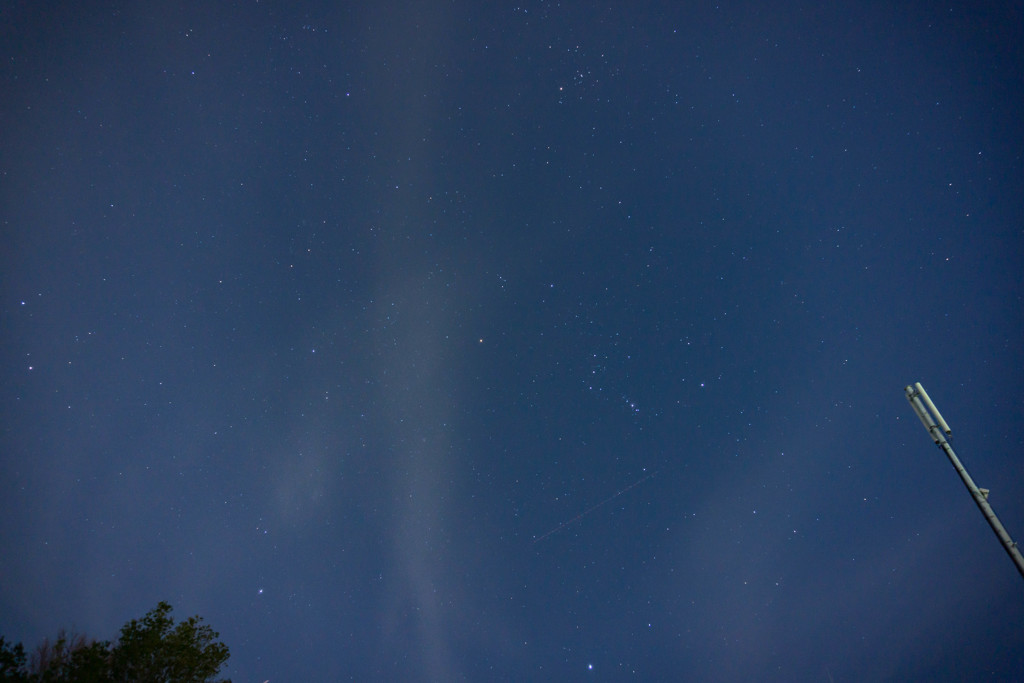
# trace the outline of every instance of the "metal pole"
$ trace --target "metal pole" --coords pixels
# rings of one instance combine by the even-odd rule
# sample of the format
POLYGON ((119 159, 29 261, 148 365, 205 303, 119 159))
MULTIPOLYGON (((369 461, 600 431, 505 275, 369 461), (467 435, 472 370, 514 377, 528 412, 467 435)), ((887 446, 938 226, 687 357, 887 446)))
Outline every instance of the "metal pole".
POLYGON ((905 387, 906 397, 936 444, 944 451, 991 527, 1016 566, 1020 574, 1024 577, 1024 557, 999 520, 987 500, 989 490, 978 488, 959 460, 946 438, 952 432, 919 382, 905 387))

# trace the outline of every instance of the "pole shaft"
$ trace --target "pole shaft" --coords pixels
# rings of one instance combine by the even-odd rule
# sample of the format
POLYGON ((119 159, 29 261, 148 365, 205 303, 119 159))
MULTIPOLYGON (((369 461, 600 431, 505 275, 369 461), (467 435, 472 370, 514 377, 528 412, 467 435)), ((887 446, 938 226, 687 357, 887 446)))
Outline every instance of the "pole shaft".
POLYGON ((1001 523, 988 501, 985 493, 978 488, 957 456, 946 438, 949 429, 929 398, 925 400, 933 408, 941 425, 937 424, 931 413, 920 400, 922 396, 927 397, 919 382, 916 387, 908 385, 904 390, 908 400, 933 440, 945 453, 952 464, 985 518, 1015 565, 1019 573, 1024 577, 1024 557, 1017 546, 1001 523))
POLYGON ((985 496, 976 485, 956 455, 949 443, 943 438, 939 445, 943 449, 975 501, 977 505, 1016 566, 1020 574, 1024 578, 1024 558, 1017 546, 1001 523, 985 496))

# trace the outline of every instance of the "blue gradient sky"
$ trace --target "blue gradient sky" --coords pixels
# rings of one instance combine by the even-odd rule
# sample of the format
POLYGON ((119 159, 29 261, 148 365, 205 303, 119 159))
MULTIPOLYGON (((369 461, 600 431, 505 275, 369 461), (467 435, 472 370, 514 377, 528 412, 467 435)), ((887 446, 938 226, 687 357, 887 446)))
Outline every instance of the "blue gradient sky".
POLYGON ((1024 535, 1022 240, 1024 221, 1024 22, 1020 3, 870 3, 844 8, 811 3, 477 3, 453 2, 12 3, 0 9, 0 176, 2 375, 0 382, 0 634, 30 645, 66 626, 103 638, 166 599, 180 617, 201 614, 230 646, 233 680, 1010 680, 1024 669, 1023 583, 941 452, 931 442, 902 395, 905 384, 921 380, 953 428, 955 448, 1015 539, 1024 535))

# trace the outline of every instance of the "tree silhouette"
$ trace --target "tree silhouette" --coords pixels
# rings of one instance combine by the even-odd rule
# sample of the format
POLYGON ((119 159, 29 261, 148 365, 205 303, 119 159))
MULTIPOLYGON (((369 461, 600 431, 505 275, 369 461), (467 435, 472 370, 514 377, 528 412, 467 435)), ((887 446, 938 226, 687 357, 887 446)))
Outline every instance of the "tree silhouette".
POLYGON ((26 658, 23 646, 19 643, 13 646, 0 635, 0 680, 4 683, 19 683, 26 680, 25 663, 26 658))
POLYGON ((195 615, 175 625, 169 604, 162 601, 140 620, 132 620, 123 626, 117 643, 91 641, 83 636, 61 632, 55 641, 45 640, 38 647, 27 666, 24 648, 21 644, 12 645, 0 636, 0 683, 90 683, 94 682, 139 683, 231 683, 226 680, 217 681, 216 676, 229 657, 228 647, 217 640, 220 636, 195 615))
POLYGON ((61 629, 55 641, 45 639, 31 656, 28 671, 34 677, 29 679, 41 683, 55 683, 63 681, 86 681, 101 680, 106 671, 109 643, 92 641, 83 635, 70 634, 61 629))

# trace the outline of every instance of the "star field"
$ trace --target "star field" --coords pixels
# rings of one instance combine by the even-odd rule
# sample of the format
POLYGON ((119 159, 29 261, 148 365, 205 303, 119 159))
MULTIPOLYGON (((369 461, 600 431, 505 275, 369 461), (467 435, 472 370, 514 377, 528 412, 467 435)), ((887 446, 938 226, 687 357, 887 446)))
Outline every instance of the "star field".
POLYGON ((232 680, 1012 680, 1024 667, 1020 577, 902 395, 905 384, 922 381, 953 428, 956 449, 1015 540, 1024 536, 1022 437, 1024 63, 1021 8, 993 3, 934 7, 638 3, 280 3, 253 0, 209 7, 201 3, 1 8, 0 181, 2 370, 0 400, 0 635, 31 646, 65 626, 103 639, 162 600, 207 620, 229 647, 232 680))

